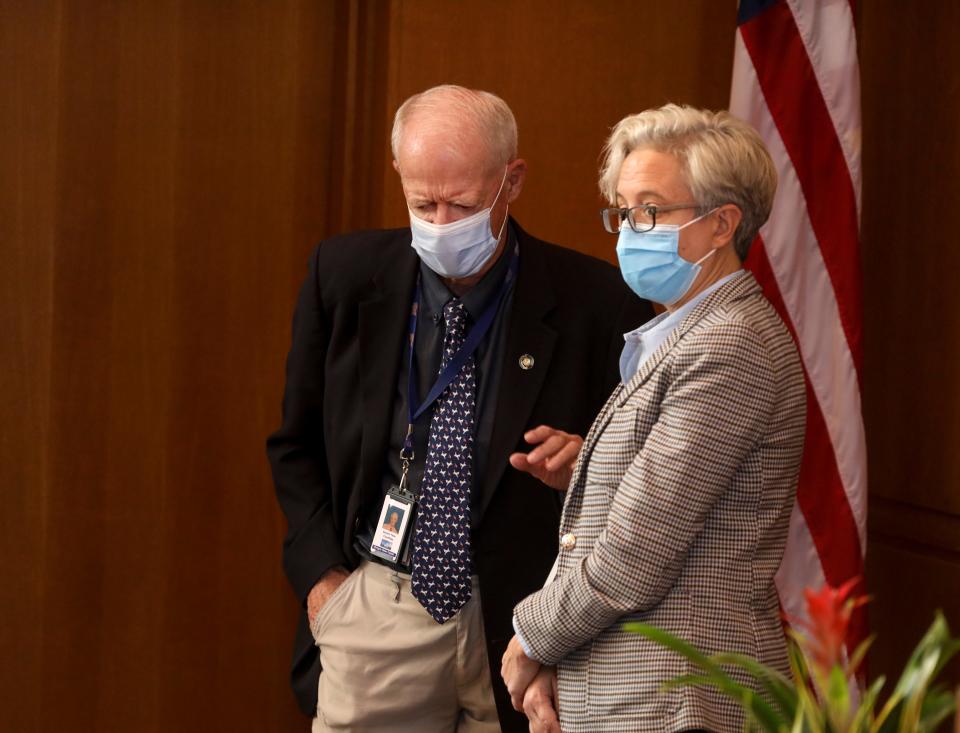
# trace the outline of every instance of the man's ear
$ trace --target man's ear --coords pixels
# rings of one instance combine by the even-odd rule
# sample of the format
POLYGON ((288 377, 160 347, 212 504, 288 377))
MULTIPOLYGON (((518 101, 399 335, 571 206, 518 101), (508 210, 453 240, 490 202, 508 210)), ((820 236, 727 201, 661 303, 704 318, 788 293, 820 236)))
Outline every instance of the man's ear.
POLYGON ((507 181, 506 185, 508 186, 507 196, 507 200, 510 204, 518 197, 524 184, 527 171, 527 165, 525 160, 517 158, 508 164, 507 181))
POLYGON ((399 174, 400 172, 400 167, 398 161, 394 159, 392 162, 393 167, 395 171, 399 174))
POLYGON ((726 245, 733 241, 734 235, 742 219, 742 212, 739 207, 734 204, 725 204, 717 209, 715 213, 717 223, 713 237, 715 249, 726 245))

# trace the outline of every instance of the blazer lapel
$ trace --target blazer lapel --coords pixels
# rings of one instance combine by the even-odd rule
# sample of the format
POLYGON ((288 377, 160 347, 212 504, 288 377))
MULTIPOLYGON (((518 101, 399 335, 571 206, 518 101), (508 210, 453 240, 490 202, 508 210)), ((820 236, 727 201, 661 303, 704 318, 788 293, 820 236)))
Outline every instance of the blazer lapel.
POLYGON ((624 389, 623 383, 617 385, 594 420, 584 440, 568 489, 572 493, 584 474, 583 468, 586 464, 599 437, 612 417, 614 410, 614 406, 617 402, 624 389))
POLYGON ((506 470, 510 470, 508 459, 521 439, 549 369, 557 336, 556 331, 544 322, 545 316, 555 307, 556 301, 548 274, 540 270, 540 261, 532 251, 536 246, 511 218, 511 223, 516 231, 520 250, 520 262, 506 338, 495 414, 496 426, 492 434, 485 475, 482 480, 479 512, 473 523, 478 524, 482 519, 493 495, 506 470), (533 368, 522 368, 520 362, 521 356, 533 356, 533 368))
POLYGON ((373 278, 374 296, 358 305, 359 364, 361 375, 363 429, 361 450, 360 485, 363 507, 380 486, 378 471, 382 468, 388 440, 393 402, 401 359, 406 353, 407 326, 413 297, 418 260, 413 250, 407 246, 400 258, 391 258, 373 278))
POLYGON ((634 377, 628 382, 617 400, 616 408, 622 406, 633 393, 648 380, 663 359, 692 328, 710 313, 728 302, 760 291, 760 287, 749 271, 744 271, 710 294, 689 313, 671 334, 643 364, 634 377))
POLYGON ((616 410, 623 406, 630 396, 646 382, 666 356, 691 328, 709 313, 727 302, 762 291, 751 273, 745 271, 712 293, 700 303, 693 310, 643 364, 636 374, 626 385, 622 384, 618 385, 593 423, 584 442, 569 488, 570 495, 565 504, 564 513, 566 517, 570 505, 572 511, 576 511, 578 498, 577 491, 585 474, 584 470, 596 444, 616 410))

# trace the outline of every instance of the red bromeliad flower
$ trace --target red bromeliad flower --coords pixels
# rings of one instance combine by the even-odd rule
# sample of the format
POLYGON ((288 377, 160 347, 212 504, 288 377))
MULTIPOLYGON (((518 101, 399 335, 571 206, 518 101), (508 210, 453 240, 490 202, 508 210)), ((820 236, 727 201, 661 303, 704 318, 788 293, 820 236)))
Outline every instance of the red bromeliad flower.
MULTIPOLYGON (((852 578, 839 588, 834 588, 827 584, 817 593, 808 588, 804 590, 807 603, 808 620, 799 621, 791 620, 794 625, 802 627, 807 633, 798 637, 812 663, 822 675, 827 675, 834 666, 845 668, 844 644, 853 611, 869 599, 865 596, 851 598, 850 594, 859 582, 859 578, 852 578)), ((845 670, 848 675, 852 675, 856 669, 845 670)))

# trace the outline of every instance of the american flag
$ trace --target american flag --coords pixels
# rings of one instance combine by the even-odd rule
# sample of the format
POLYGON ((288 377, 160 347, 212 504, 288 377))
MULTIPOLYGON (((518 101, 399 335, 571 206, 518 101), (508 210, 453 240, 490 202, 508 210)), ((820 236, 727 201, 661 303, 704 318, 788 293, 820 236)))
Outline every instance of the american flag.
MULTIPOLYGON (((861 181, 859 72, 852 0, 741 0, 739 4, 730 111, 756 127, 769 149, 779 173, 779 184, 770 219, 759 233, 747 262, 798 343, 807 379, 807 421, 805 449, 786 553, 777 580, 781 603, 788 617, 803 618, 803 587, 819 588, 825 581, 836 586, 863 573, 866 542, 866 449, 861 407, 861 290, 859 252, 859 222, 861 181)), ((847 647, 851 650, 866 636, 866 618, 861 606, 850 625, 847 647)))

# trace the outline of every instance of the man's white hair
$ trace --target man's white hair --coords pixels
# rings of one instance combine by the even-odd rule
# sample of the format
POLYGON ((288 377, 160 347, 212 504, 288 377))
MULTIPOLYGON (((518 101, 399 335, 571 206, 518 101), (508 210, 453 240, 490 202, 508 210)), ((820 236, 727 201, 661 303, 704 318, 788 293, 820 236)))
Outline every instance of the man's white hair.
POLYGON ((452 141, 473 142, 472 133, 477 135, 486 143, 491 168, 504 166, 517 156, 517 125, 513 114, 508 105, 499 97, 489 92, 469 89, 460 86, 447 84, 434 87, 408 98, 396 112, 391 137, 391 144, 394 160, 398 160, 398 153, 406 125, 415 117, 422 116, 450 134, 452 141))
POLYGON ((626 157, 637 149, 649 149, 673 155, 679 161, 686 183, 703 213, 723 204, 732 203, 740 208, 743 217, 734 235, 734 248, 741 260, 745 260, 754 237, 769 216, 777 184, 777 173, 770 155, 758 133, 748 124, 724 111, 714 112, 670 103, 662 107, 626 117, 615 126, 604 147, 599 185, 603 195, 615 206, 620 169, 626 157))

